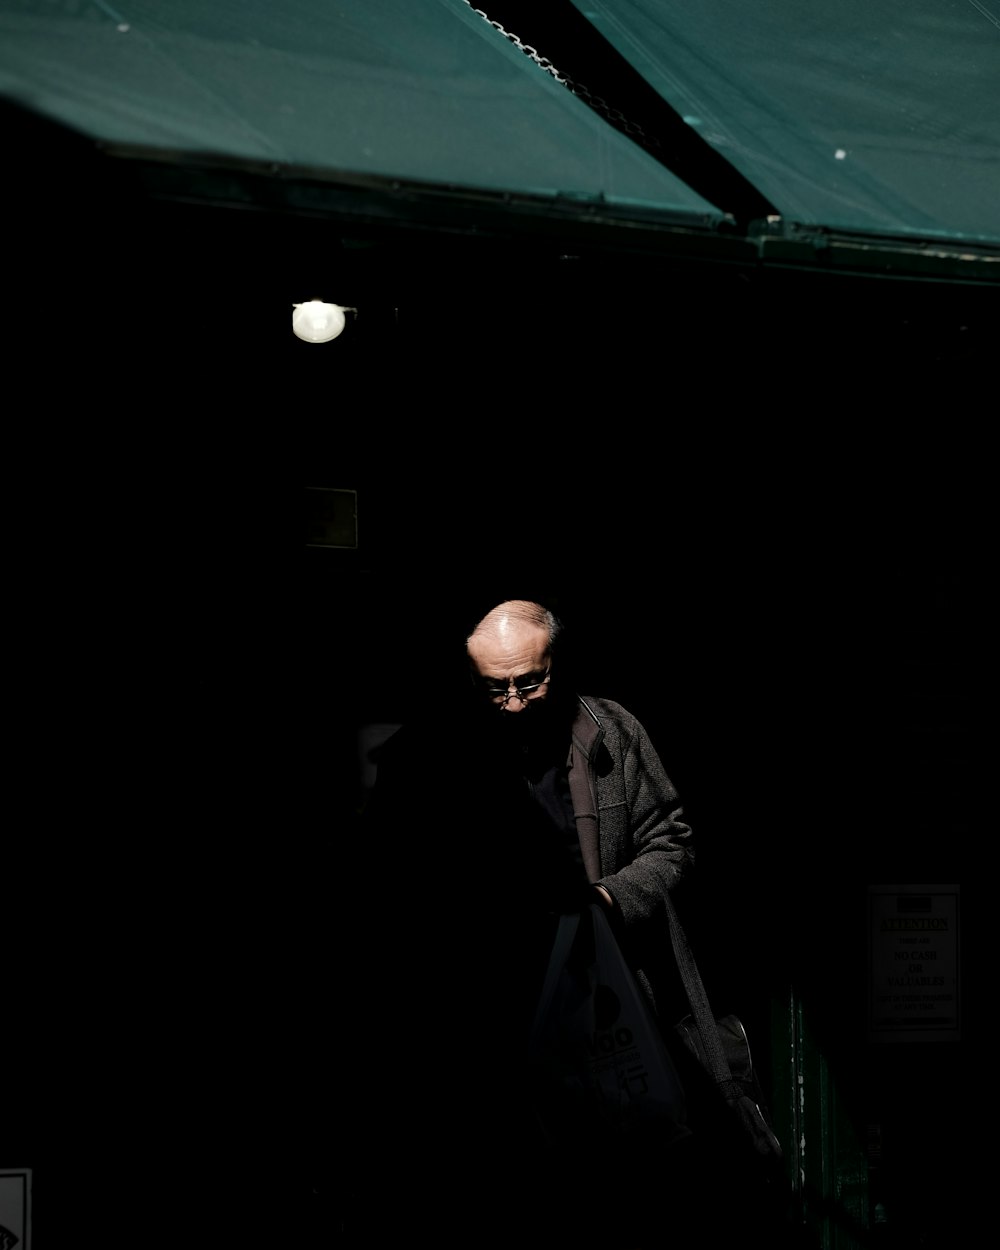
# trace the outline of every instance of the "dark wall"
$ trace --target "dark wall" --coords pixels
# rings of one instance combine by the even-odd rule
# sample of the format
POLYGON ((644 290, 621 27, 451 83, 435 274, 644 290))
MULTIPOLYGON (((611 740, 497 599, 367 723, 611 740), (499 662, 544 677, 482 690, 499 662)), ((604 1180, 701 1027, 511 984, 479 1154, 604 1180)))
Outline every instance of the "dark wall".
POLYGON ((288 1210, 305 1222, 316 1192, 330 1185, 339 1062, 329 1040, 351 1016, 337 996, 341 967, 360 947, 344 916, 343 844, 356 829, 359 726, 413 714, 446 659, 440 626, 500 587, 550 597, 577 629, 591 690, 621 698, 647 722, 700 830, 710 962, 723 992, 748 1011, 793 968, 852 1064, 858 1057, 864 955, 830 936, 853 928, 862 889, 872 880, 961 880, 962 858, 984 828, 982 704, 989 553, 978 393, 992 340, 975 294, 776 282, 684 265, 665 274, 636 257, 567 260, 545 250, 425 236, 373 250, 329 241, 360 315, 333 345, 304 345, 289 334, 290 311, 327 235, 324 225, 142 201, 129 183, 96 177, 92 154, 63 139, 14 190, 6 211, 20 257, 7 307, 9 559, 12 646, 14 822, 3 876, 14 1026, 4 1032, 19 1081, 0 1128, 0 1150, 11 1165, 37 1168, 37 1250, 62 1245, 92 1201, 112 1219, 105 1239, 149 1245, 180 1185, 187 1231, 208 1246, 288 1210), (358 489, 358 550, 303 549, 302 485, 358 489), (105 1189, 80 1162, 98 1153, 116 1177, 105 1189))
POLYGON ((331 472, 326 484, 358 488, 358 552, 307 550, 305 563, 315 635, 316 678, 342 701, 349 683, 359 718, 391 721, 419 714, 443 655, 475 604, 488 603, 491 590, 545 594, 574 627, 589 690, 618 697, 639 714, 658 741, 679 785, 705 823, 704 856, 714 872, 743 886, 747 870, 759 875, 763 895, 799 896, 842 880, 861 883, 914 878, 933 865, 935 876, 958 880, 964 838, 941 833, 942 800, 951 823, 970 828, 977 818, 987 586, 982 506, 976 490, 974 457, 949 465, 947 452, 904 486, 885 478, 869 459, 866 469, 826 461, 828 479, 769 464, 764 445, 743 457, 706 433, 697 462, 678 447, 653 464, 654 445, 639 439, 630 465, 616 467, 607 453, 577 473, 532 469, 524 488, 488 487, 490 473, 457 457, 458 474, 402 478, 375 469, 331 472), (928 801, 929 773, 941 797, 928 801))
MULTIPOLYGON (((974 451, 960 438, 878 437, 841 419, 808 440, 816 459, 806 464, 803 434, 686 428, 657 453, 654 440, 632 435, 629 456, 598 455, 571 474, 544 468, 513 474, 517 487, 456 453, 456 472, 423 474, 376 462, 331 470, 322 483, 358 489, 358 551, 306 550, 311 686, 318 699, 318 824, 337 836, 326 786, 337 758, 349 793, 358 777, 346 735, 336 747, 329 738, 348 699, 358 722, 418 719, 433 701, 436 675, 451 672, 446 648, 458 640, 456 625, 493 595, 536 594, 551 600, 575 631, 587 690, 618 698, 639 715, 656 741, 697 833, 702 911, 693 927, 715 1005, 740 1011, 766 1064, 771 1006, 797 996, 863 1152, 875 1125, 880 1147, 869 1192, 889 1206, 896 1234, 959 1247, 968 1210, 956 1211, 952 1196, 968 1183, 967 1168, 948 1144, 961 1136, 971 1087, 970 1056, 980 1033, 979 850, 987 827, 988 532, 974 451), (918 883, 962 886, 962 1042, 868 1043, 868 886, 918 883)), ((532 435, 513 414, 498 463, 531 464, 532 435)))

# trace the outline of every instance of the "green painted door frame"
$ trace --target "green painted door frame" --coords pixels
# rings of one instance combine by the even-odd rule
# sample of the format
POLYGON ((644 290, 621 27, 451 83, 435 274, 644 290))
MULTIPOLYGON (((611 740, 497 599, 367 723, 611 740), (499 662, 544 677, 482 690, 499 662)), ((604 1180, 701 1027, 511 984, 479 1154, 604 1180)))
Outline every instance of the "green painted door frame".
POLYGON ((772 1000, 772 1111, 775 1130, 784 1148, 790 1192, 791 1245, 812 1250, 856 1250, 871 1245, 867 1152, 852 1122, 830 1063, 807 1019, 801 999, 792 990, 784 1001, 772 1000))

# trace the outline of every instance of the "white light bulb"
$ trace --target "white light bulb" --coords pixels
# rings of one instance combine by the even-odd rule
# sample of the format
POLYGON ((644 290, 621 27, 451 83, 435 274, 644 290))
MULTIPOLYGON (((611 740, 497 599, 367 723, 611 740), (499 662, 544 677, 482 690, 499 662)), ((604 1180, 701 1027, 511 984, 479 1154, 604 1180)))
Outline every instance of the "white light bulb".
POLYGON ((292 328, 297 337, 305 341, 315 343, 327 342, 339 336, 345 327, 344 312, 357 310, 343 308, 337 305, 319 300, 314 300, 293 306, 292 328))

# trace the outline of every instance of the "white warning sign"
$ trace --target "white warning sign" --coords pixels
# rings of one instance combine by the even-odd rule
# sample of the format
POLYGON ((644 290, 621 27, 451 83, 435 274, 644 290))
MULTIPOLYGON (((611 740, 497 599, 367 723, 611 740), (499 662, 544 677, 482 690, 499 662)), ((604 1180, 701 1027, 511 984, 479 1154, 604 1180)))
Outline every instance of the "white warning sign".
POLYGON ((959 886, 902 885, 869 887, 869 942, 870 952, 869 1035, 871 1040, 960 1040, 959 909, 959 886))

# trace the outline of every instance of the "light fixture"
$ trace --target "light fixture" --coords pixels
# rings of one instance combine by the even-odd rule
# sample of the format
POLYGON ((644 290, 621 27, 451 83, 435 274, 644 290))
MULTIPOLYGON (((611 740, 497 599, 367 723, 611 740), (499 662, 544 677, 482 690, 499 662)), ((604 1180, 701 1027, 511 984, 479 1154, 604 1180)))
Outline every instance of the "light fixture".
POLYGON ((293 304, 292 328, 295 335, 306 342, 317 343, 327 342, 339 336, 345 327, 345 312, 357 312, 357 308, 349 308, 315 299, 299 304, 293 304))

